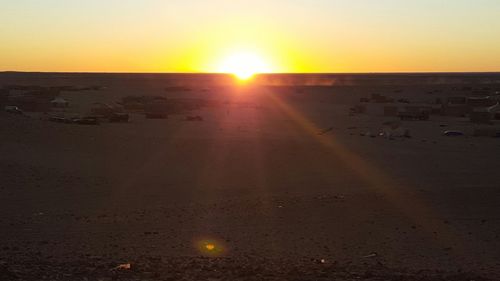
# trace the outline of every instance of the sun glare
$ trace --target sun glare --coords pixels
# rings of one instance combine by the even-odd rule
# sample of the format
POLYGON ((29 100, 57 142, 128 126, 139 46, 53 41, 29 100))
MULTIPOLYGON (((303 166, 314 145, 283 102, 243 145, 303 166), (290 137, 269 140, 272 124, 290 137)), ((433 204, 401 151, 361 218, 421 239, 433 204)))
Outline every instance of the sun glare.
POLYGON ((272 71, 269 65, 264 59, 257 55, 252 53, 238 53, 229 56, 221 62, 220 66, 218 71, 222 73, 228 73, 232 74, 241 80, 247 80, 251 78, 256 74, 261 73, 268 73, 272 71))

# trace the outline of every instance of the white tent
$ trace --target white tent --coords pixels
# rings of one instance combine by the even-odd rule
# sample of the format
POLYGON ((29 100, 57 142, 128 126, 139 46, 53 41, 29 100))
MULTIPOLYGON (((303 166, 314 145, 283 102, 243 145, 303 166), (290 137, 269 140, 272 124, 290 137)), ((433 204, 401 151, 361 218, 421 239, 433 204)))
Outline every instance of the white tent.
POLYGON ((66 100, 60 97, 58 97, 51 101, 52 106, 55 107, 62 108, 67 107, 69 106, 69 102, 66 100))

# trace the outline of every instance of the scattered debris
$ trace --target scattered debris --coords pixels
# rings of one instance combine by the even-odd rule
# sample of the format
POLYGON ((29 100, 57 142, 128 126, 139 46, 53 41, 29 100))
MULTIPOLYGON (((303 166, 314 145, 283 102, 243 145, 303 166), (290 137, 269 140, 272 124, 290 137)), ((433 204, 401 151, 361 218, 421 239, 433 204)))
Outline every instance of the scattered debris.
POLYGON ((327 263, 326 259, 322 259, 324 258, 320 259, 313 258, 311 259, 314 263, 321 264, 325 264, 327 263))
POLYGON ((166 119, 168 118, 168 114, 164 113, 157 113, 147 112, 145 115, 147 119, 166 119))
POLYGON ((96 117, 91 116, 81 117, 68 118, 59 116, 51 116, 48 120, 52 122, 61 123, 71 124, 88 125, 99 125, 99 119, 96 117))
POLYGON ((365 105, 355 105, 354 107, 350 108, 350 113, 353 114, 359 114, 366 113, 367 109, 365 105))
POLYGON ((18 114, 22 115, 23 114, 24 114, 22 110, 21 110, 16 106, 5 106, 4 110, 9 113, 18 114))
POLYGON ((369 132, 362 132, 361 131, 360 136, 367 136, 373 138, 375 138, 377 135, 374 134, 368 131, 369 132))
POLYGON ((185 120, 187 121, 196 122, 203 121, 203 118, 202 117, 197 115, 198 116, 187 116, 185 120))
POLYGON ((316 196, 315 199, 320 200, 332 200, 330 199, 337 200, 344 200, 345 198, 345 196, 343 195, 332 195, 334 196, 328 195, 318 195, 320 196, 316 196))
POLYGON ((421 120, 419 121, 429 120, 430 114, 430 112, 426 110, 411 110, 407 109, 406 111, 400 112, 398 113, 398 117, 402 120, 421 120))
POLYGON ((382 129, 380 131, 379 136, 385 137, 391 139, 392 139, 396 137, 400 137, 411 138, 410 130, 400 126, 402 125, 398 122, 384 122, 383 125, 382 129))
POLYGON ((329 127, 331 128, 324 129, 317 134, 319 135, 323 135, 332 131, 333 131, 333 127, 329 127))
POLYGON ((444 136, 448 136, 452 137, 459 136, 464 136, 465 134, 461 131, 457 131, 449 130, 444 132, 444 136))
POLYGON ((130 118, 128 113, 117 113, 115 112, 110 115, 108 119, 110 121, 108 122, 117 123, 128 123, 130 118))
POLYGON ((74 124, 85 125, 99 125, 99 121, 98 118, 89 116, 88 117, 76 118, 72 119, 72 120, 74 124))
POLYGON ((131 268, 131 263, 123 263, 125 264, 121 264, 115 267, 114 270, 130 270, 131 268))
POLYGON ((57 97, 50 101, 52 107, 57 108, 65 108, 69 107, 69 102, 63 98, 61 97, 57 97))
POLYGON ((373 258, 378 256, 378 253, 377 252, 373 252, 367 255, 363 256, 363 258, 373 258))
POLYGON ((49 121, 59 123, 70 123, 72 122, 71 119, 65 118, 66 117, 55 116, 51 116, 49 119, 49 121))

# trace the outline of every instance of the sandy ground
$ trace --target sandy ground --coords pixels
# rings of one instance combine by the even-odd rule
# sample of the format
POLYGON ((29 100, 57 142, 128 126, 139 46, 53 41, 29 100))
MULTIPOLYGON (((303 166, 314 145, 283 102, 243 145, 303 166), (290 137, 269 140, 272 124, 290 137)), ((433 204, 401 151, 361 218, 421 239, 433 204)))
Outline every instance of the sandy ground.
MULTIPOLYGON (((28 118, 0 113, 0 275, 1 279, 50 280, 264 280, 478 280, 500 278, 500 176, 500 139, 471 137, 448 138, 441 135, 445 128, 460 129, 470 134, 474 128, 466 119, 434 116, 428 121, 407 121, 403 125, 411 130, 411 138, 388 139, 361 135, 367 132, 378 132, 382 123, 394 119, 376 114, 348 116, 348 108, 356 100, 371 93, 366 87, 350 87, 331 93, 303 96, 278 94, 266 88, 220 94, 233 105, 202 109, 194 113, 204 117, 204 122, 187 122, 184 115, 174 115, 166 120, 147 120, 137 113, 128 124, 104 123, 98 126, 80 126, 47 122, 34 114, 28 118), (112 269, 122 263, 131 263, 131 269, 112 269), (325 134, 318 134, 327 127, 332 130, 325 134)), ((161 87, 150 84, 127 88, 116 83, 102 91, 64 93, 77 111, 96 101, 115 100, 122 95, 159 93, 161 87)), ((422 99, 420 87, 406 87, 403 96, 417 100, 422 99)), ((196 91, 182 95, 204 96, 216 94, 196 91)))

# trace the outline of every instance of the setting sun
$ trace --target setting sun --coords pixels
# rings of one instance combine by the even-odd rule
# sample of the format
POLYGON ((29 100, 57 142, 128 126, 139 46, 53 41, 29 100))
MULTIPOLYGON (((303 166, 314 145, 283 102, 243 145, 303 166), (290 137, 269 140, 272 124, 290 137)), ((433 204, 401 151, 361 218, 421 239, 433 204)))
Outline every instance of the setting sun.
POLYGON ((255 54, 251 53, 237 53, 229 56, 224 59, 221 63, 219 67, 218 72, 231 74, 235 75, 239 79, 246 80, 252 77, 256 74, 261 73, 268 73, 272 72, 272 70, 268 63, 261 57, 255 54))

